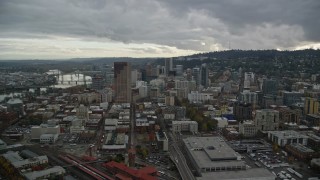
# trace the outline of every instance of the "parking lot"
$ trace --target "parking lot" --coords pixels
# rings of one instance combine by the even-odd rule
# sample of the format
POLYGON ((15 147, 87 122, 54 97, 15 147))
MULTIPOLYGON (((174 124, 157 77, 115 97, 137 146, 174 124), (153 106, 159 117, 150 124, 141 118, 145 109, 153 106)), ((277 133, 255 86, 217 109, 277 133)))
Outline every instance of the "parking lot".
POLYGON ((87 134, 81 133, 83 134, 69 134, 59 135, 61 136, 60 138, 62 139, 63 143, 70 143, 74 144, 76 143, 85 144, 92 143, 94 142, 95 134, 87 134))
POLYGON ((287 179, 291 180, 300 179, 306 179, 310 177, 314 177, 314 173, 310 170, 306 164, 306 167, 300 167, 301 162, 297 160, 293 159, 293 162, 289 163, 288 162, 288 158, 285 153, 279 152, 281 153, 267 152, 256 152, 254 153, 243 153, 242 155, 243 159, 247 164, 250 168, 258 168, 256 167, 266 168, 271 172, 277 176, 277 179, 287 179))

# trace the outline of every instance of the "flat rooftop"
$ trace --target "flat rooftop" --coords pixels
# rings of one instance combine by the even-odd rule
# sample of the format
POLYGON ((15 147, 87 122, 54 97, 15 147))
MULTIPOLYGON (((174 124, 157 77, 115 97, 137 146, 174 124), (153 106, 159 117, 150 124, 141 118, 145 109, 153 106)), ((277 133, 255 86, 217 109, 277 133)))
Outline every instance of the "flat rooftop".
POLYGON ((297 143, 289 145, 301 152, 306 153, 314 153, 315 151, 301 144, 297 143))
POLYGON ((202 173, 202 177, 198 177, 197 180, 240 180, 238 179, 245 180, 273 180, 277 177, 265 168, 251 168, 253 169, 249 169, 240 171, 229 171, 227 172, 223 171, 202 173))
POLYGON ((219 137, 189 137, 191 138, 184 139, 184 143, 185 143, 189 150, 194 151, 200 150, 200 149, 205 152, 208 157, 213 161, 217 160, 230 159, 236 159, 238 155, 226 142, 219 137))
POLYGON ((184 120, 182 121, 172 121, 173 126, 175 124, 199 124, 195 121, 184 120))
POLYGON ((198 168, 211 168, 220 167, 235 166, 233 167, 239 166, 243 167, 245 165, 243 161, 236 159, 240 159, 240 155, 236 152, 219 137, 188 137, 190 138, 183 139, 184 143, 192 157, 197 164, 198 168))
POLYGON ((287 131, 270 131, 267 133, 274 135, 272 136, 276 136, 282 139, 300 138, 307 138, 309 137, 298 132, 290 130, 287 131))

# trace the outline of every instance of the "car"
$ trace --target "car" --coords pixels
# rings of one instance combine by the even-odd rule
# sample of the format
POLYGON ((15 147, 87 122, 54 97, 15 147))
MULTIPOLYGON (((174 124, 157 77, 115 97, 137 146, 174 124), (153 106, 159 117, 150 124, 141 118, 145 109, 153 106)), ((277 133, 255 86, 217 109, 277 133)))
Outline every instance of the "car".
POLYGON ((288 177, 289 179, 293 177, 291 175, 287 173, 286 176, 287 177, 288 177))

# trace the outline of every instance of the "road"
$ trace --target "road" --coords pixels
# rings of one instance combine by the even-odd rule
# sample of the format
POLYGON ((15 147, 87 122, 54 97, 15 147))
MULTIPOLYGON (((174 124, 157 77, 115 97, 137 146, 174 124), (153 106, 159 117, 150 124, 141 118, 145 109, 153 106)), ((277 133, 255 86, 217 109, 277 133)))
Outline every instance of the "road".
POLYGON ((195 178, 193 174, 189 168, 188 166, 185 158, 181 152, 180 148, 178 147, 178 143, 175 138, 172 134, 173 133, 169 133, 169 137, 170 135, 173 142, 171 143, 170 144, 169 150, 170 154, 170 157, 176 165, 178 169, 182 179, 185 180, 195 180, 195 178))
POLYGON ((135 119, 135 104, 133 103, 131 103, 130 108, 130 130, 129 145, 129 149, 134 148, 135 148, 134 135, 135 119))

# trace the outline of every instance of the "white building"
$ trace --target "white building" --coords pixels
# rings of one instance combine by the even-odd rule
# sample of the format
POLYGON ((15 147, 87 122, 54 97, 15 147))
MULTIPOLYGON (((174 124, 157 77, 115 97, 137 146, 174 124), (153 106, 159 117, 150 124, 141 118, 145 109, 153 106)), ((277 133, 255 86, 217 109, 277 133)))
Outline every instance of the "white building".
POLYGON ((188 94, 188 98, 189 102, 194 103, 204 103, 202 102, 213 100, 213 94, 211 93, 200 93, 197 91, 190 91, 192 92, 188 94))
POLYGON ((48 158, 46 155, 42 156, 33 157, 28 159, 23 159, 19 154, 19 152, 16 152, 10 151, 6 153, 2 155, 2 156, 10 162, 15 168, 20 169, 27 169, 31 167, 43 164, 47 164, 48 162, 48 158))
POLYGON ((175 113, 173 112, 165 112, 167 113, 163 113, 165 121, 166 120, 174 120, 175 118, 175 113))
POLYGON ((256 110, 255 119, 255 126, 256 126, 258 130, 263 131, 271 131, 278 130, 279 126, 279 111, 274 110, 270 109, 262 109, 260 110, 256 110))
POLYGON ((116 130, 118 123, 118 119, 105 119, 105 128, 104 126, 105 131, 111 131, 116 130))
POLYGON ((241 123, 240 121, 239 126, 239 133, 243 135, 245 137, 254 137, 257 133, 257 129, 253 121, 249 120, 243 122, 241 123))
POLYGON ((50 179, 56 176, 60 176, 66 173, 65 169, 63 167, 59 166, 54 166, 54 167, 38 171, 34 171, 26 173, 23 175, 25 176, 27 180, 31 180, 46 179, 50 179))
POLYGON ((298 143, 303 145, 307 145, 308 140, 308 136, 301 134, 298 132, 290 130, 286 131, 269 131, 268 134, 268 139, 280 146, 283 147, 288 144, 293 144, 298 143))
POLYGON ((45 144, 51 144, 55 143, 58 139, 58 136, 60 135, 56 134, 42 134, 40 137, 40 143, 45 144))
POLYGON ((198 123, 195 121, 172 121, 172 130, 174 133, 178 132, 179 133, 185 131, 195 133, 199 132, 198 131, 198 123))
POLYGON ((35 140, 36 139, 40 139, 40 136, 43 134, 60 134, 60 125, 54 125, 42 124, 39 126, 32 126, 31 129, 31 139, 35 140))
POLYGON ((224 128, 228 126, 228 119, 225 117, 214 117, 214 119, 218 122, 217 126, 219 127, 217 128, 224 128))

